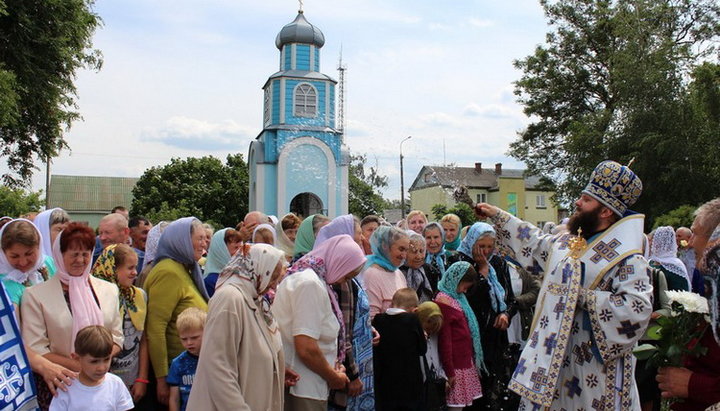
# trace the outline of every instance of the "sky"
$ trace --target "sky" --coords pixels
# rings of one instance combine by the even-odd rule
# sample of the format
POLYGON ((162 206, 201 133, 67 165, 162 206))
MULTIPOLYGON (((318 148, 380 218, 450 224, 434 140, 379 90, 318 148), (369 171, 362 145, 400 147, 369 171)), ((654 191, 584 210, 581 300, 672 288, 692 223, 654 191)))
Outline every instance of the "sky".
MULTIPOLYGON (((368 163, 390 179, 384 197, 397 200, 400 195, 399 150, 402 139, 412 136, 403 146, 406 191, 423 165, 455 164, 468 167, 479 161, 488 169, 500 161, 505 168, 522 168, 524 164, 506 155, 509 145, 528 122, 513 93, 513 84, 522 74, 511 63, 528 55, 543 41, 548 28, 538 0, 515 0, 508 2, 485 0, 441 2, 421 0, 304 0, 304 16, 324 33, 326 42, 321 51, 321 71, 337 79, 337 66, 341 48, 346 71, 346 143, 352 154, 367 154, 368 163)), ((170 159, 211 155, 224 159, 228 154, 240 152, 247 158, 249 144, 262 130, 262 84, 279 69, 279 52, 274 43, 278 31, 295 18, 299 4, 290 0, 204 0, 128 0, 120 1, 98 0, 95 9, 104 22, 94 35, 94 47, 101 51, 105 60, 100 72, 82 70, 77 74, 78 104, 82 120, 75 122, 65 137, 70 147, 52 162, 52 174, 89 175, 139 177, 147 168, 167 164, 170 159)), ((44 164, 32 179, 34 189, 44 188, 44 164)))

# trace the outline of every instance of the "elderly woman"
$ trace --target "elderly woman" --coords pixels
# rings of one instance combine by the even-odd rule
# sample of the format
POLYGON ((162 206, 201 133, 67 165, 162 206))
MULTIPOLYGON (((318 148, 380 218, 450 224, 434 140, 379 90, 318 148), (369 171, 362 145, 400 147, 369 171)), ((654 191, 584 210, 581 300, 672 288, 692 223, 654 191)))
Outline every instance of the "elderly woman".
POLYGON ((477 283, 467 292, 468 301, 478 321, 487 372, 482 378, 483 398, 479 400, 482 408, 491 407, 495 404, 502 405, 515 400, 507 389, 507 384, 512 373, 511 365, 512 361, 508 354, 509 346, 507 330, 510 320, 517 310, 517 306, 513 292, 507 262, 495 252, 495 231, 489 224, 478 222, 470 227, 458 250, 458 254, 448 260, 449 264, 459 261, 465 261, 471 264, 479 274, 477 283))
MULTIPOLYGON (((53 257, 57 270, 56 275, 47 281, 26 289, 21 303, 22 335, 26 345, 34 352, 53 362, 76 372, 80 370, 79 362, 69 357, 73 350, 75 337, 78 331, 88 325, 103 325, 111 331, 114 340, 113 357, 119 353, 123 343, 122 320, 118 309, 119 297, 117 286, 90 276, 95 237, 93 230, 80 223, 70 223, 62 232, 53 245, 53 257)), ((49 406, 49 397, 47 393, 39 393, 38 399, 42 406, 49 406)), ((39 390, 45 385, 39 384, 39 390)))
POLYGON ((294 246, 297 232, 302 221, 298 216, 292 213, 287 213, 275 226, 277 237, 277 241, 274 247, 278 248, 284 252, 288 261, 292 259, 294 252, 294 246))
POLYGON ((462 225, 460 218, 456 215, 451 213, 441 217, 440 223, 444 231, 444 246, 446 251, 446 255, 448 256, 456 254, 457 250, 461 243, 461 239, 460 232, 462 225))
POLYGON ((316 214, 308 217, 303 220, 298 229, 294 245, 294 254, 293 259, 296 260, 310 252, 313 248, 316 236, 322 227, 330 222, 329 218, 320 214, 316 214))
POLYGON ((366 260, 361 249, 349 235, 340 235, 331 238, 296 262, 289 271, 288 276, 279 285, 273 306, 273 313, 279 322, 283 345, 286 355, 285 363, 299 373, 299 381, 286 392, 285 410, 326 410, 329 389, 344 389, 349 382, 344 370, 337 366, 345 360, 345 324, 336 293, 331 286, 350 280, 360 272, 366 260))
POLYGON ((414 232, 409 237, 409 245, 406 258, 404 263, 400 268, 404 275, 406 280, 407 286, 415 290, 421 303, 433 300, 437 291, 437 285, 441 277, 439 271, 426 262, 426 240, 420 235, 414 232))
POLYGON ((286 263, 283 252, 267 244, 256 244, 236 254, 222 271, 217 284, 217 291, 210 302, 199 361, 187 409, 192 410, 224 410, 237 409, 260 410, 281 410, 283 406, 283 384, 285 372, 285 364, 278 327, 262 296, 279 282, 285 271, 286 263))
POLYGON ((327 224, 321 227, 317 234, 313 248, 316 248, 328 239, 334 236, 344 234, 350 235, 354 239, 356 243, 362 247, 362 232, 359 220, 351 214, 336 217, 327 224))
POLYGON ((167 221, 160 221, 157 225, 153 226, 148 233, 145 248, 145 256, 142 270, 139 274, 135 281, 135 285, 144 289, 144 283, 151 270, 152 270, 157 252, 158 243, 162 233, 169 224, 167 221))
POLYGON ((184 351, 175 323, 178 315, 187 308, 194 307, 206 310, 208 297, 203 281, 200 268, 197 262, 202 256, 207 246, 206 232, 200 220, 193 217, 185 217, 177 220, 168 225, 160 238, 154 265, 145 282, 144 286, 148 296, 148 308, 146 330, 149 346, 150 358, 157 381, 157 398, 164 404, 168 404, 169 387, 165 381, 171 360, 184 351))
POLYGON ((209 297, 213 297, 219 274, 239 249, 241 245, 241 238, 239 233, 235 230, 231 228, 225 228, 216 232, 212 237, 208 251, 205 265, 204 280, 204 284, 209 297))
POLYGON ((55 209, 46 210, 38 214, 32 222, 38 229, 42 238, 41 248, 43 256, 49 260, 48 270, 50 275, 54 275, 56 268, 52 257, 52 249, 55 240, 58 235, 67 225, 70 221, 70 218, 66 211, 60 208, 53 208, 55 209))
POLYGON ((371 246, 374 253, 368 257, 367 267, 363 273, 363 282, 368 295, 371 318, 390 307, 393 295, 399 289, 408 287, 404 274, 398 268, 406 259, 409 246, 409 239, 406 232, 397 228, 381 226, 371 236, 371 246))
POLYGON ((407 216, 406 223, 407 221, 407 229, 414 231, 419 234, 422 234, 424 228, 428 221, 425 213, 419 210, 412 210, 407 216))
POLYGON ((441 225, 435 221, 426 225, 423 230, 423 235, 426 242, 426 262, 439 272, 441 277, 444 275, 446 264, 446 251, 444 247, 444 242, 445 234, 441 225))

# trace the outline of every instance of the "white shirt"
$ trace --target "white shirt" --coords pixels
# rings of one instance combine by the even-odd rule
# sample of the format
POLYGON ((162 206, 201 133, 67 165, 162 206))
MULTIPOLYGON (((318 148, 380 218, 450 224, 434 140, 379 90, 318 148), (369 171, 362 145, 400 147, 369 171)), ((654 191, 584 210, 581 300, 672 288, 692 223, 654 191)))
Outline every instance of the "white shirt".
POLYGON ((333 312, 326 287, 313 270, 307 269, 289 276, 281 282, 277 290, 272 309, 273 314, 280 328, 286 364, 300 375, 300 379, 295 386, 290 387, 290 393, 297 397, 321 400, 327 400, 329 393, 327 382, 319 375, 307 368, 296 353, 294 343, 294 336, 303 335, 316 339, 320 349, 329 365, 334 367, 337 357, 337 340, 340 327, 337 318, 333 312))
POLYGON ((58 390, 58 396, 53 398, 49 410, 55 411, 126 411, 134 408, 133 400, 127 388, 121 379, 117 376, 111 373, 107 373, 103 382, 97 386, 88 386, 84 385, 77 379, 72 381, 67 392, 58 390))

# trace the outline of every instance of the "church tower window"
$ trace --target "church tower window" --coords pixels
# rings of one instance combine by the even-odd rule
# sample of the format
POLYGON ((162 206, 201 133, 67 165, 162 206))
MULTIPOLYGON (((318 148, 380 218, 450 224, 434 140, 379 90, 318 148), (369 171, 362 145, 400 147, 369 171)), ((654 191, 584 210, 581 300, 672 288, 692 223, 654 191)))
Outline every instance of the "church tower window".
POLYGON ((317 113, 317 91, 313 86, 307 83, 302 83, 296 87, 294 95, 294 115, 297 117, 316 117, 317 113))

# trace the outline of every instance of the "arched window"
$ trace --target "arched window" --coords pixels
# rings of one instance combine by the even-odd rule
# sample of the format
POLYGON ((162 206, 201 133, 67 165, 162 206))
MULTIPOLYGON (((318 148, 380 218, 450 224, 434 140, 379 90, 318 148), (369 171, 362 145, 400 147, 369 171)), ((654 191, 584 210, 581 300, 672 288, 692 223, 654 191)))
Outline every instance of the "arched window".
POLYGON ((313 86, 307 83, 302 83, 296 87, 294 98, 294 115, 300 117, 315 117, 317 114, 317 91, 313 86))

